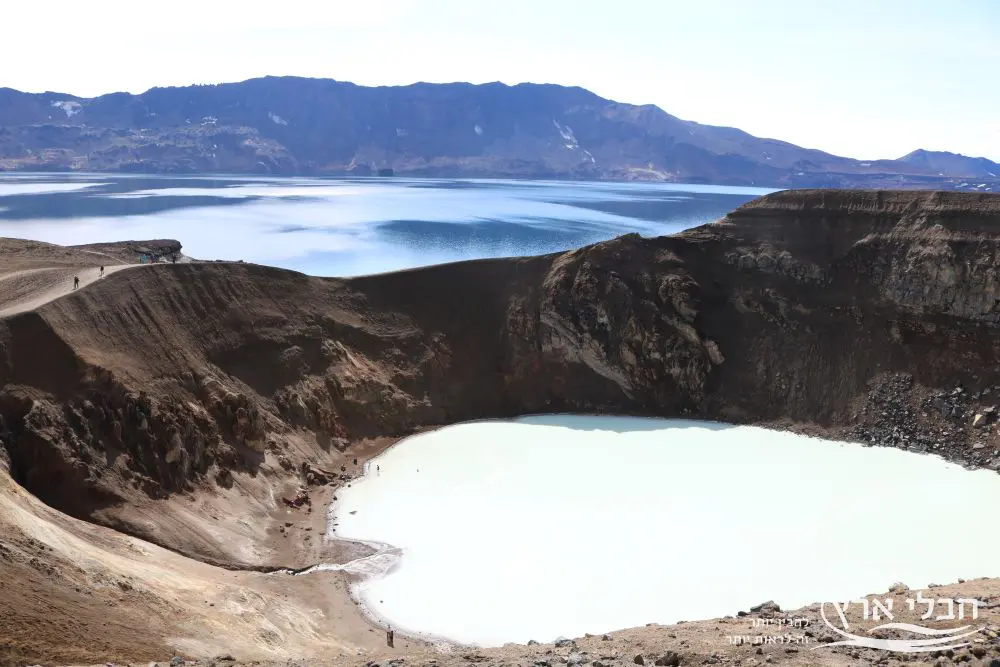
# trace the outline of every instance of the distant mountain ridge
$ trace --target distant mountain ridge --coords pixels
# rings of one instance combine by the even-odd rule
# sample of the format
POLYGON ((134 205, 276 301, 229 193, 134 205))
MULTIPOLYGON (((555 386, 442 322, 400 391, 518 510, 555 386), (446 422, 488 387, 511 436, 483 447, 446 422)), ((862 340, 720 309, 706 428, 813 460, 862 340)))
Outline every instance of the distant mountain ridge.
POLYGON ((188 173, 211 172, 372 175, 378 172, 443 177, 494 177, 641 180, 792 187, 920 187, 998 190, 1000 167, 988 160, 918 150, 899 160, 860 161, 755 136, 739 130, 682 120, 654 106, 616 103, 581 88, 542 84, 416 84, 392 87, 364 87, 334 80, 291 77, 266 77, 235 83, 152 89, 140 95, 115 93, 87 99, 53 92, 33 94, 0 88, 0 170, 66 170, 188 173))
POLYGON ((981 157, 971 157, 950 152, 938 151, 928 151, 920 149, 903 156, 899 161, 925 168, 940 175, 951 174, 975 179, 980 178, 992 179, 1000 178, 1000 164, 981 157))

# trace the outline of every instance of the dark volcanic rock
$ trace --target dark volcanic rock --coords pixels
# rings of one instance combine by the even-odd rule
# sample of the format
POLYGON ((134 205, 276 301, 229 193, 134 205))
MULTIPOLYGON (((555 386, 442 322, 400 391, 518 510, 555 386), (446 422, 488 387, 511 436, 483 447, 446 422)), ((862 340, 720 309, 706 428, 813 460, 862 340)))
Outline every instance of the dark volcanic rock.
POLYGON ((759 613, 763 615, 773 615, 773 614, 781 611, 780 607, 773 601, 767 601, 750 608, 751 613, 759 613))
POLYGON ((655 665, 658 667, 678 667, 681 663, 681 657, 676 651, 668 651, 655 660, 655 665))

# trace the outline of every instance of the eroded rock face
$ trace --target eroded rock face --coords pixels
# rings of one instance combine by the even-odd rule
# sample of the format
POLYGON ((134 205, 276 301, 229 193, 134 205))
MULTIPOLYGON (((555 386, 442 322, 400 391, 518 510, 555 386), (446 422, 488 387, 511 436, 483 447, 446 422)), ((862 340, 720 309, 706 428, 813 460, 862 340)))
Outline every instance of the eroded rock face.
POLYGON ((1000 392, 1000 344, 994 311, 1000 287, 995 267, 1000 245, 1000 196, 935 193, 793 191, 757 199, 717 222, 675 236, 651 239, 631 235, 574 251, 545 257, 470 262, 349 280, 320 279, 252 265, 181 264, 124 272, 37 311, 0 321, 0 435, 12 473, 42 499, 81 516, 135 488, 154 497, 203 484, 231 483, 233 473, 297 468, 309 453, 289 450, 289 437, 342 451, 361 437, 405 435, 422 426, 529 413, 567 411, 689 417, 792 427, 819 434, 936 453, 975 466, 1000 467, 1000 430, 994 415, 1000 392))
POLYGON ((21 387, 7 388, 5 411, 11 425, 4 440, 4 453, 12 462, 10 470, 23 485, 45 501, 73 515, 85 517, 92 511, 120 502, 126 489, 137 489, 154 498, 191 488, 191 483, 207 474, 214 465, 231 470, 251 471, 258 467, 264 447, 258 407, 243 396, 228 391, 222 400, 214 399, 205 402, 214 413, 195 403, 129 390, 107 377, 60 401, 54 397, 35 395, 21 387))
POLYGON ((722 354, 712 341, 703 339, 694 325, 697 312, 697 285, 682 269, 679 262, 657 256, 654 248, 635 234, 566 255, 555 260, 544 281, 537 336, 541 354, 550 362, 569 365, 579 364, 618 387, 622 395, 635 401, 635 408, 670 405, 677 410, 693 410, 704 397, 704 388, 713 357, 721 364, 722 354))

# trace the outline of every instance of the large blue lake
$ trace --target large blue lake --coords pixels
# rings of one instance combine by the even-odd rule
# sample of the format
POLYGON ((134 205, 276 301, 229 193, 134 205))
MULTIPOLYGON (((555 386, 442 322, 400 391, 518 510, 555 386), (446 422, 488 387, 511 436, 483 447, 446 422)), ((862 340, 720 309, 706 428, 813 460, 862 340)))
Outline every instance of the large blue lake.
POLYGON ((645 236, 665 235, 714 220, 743 203, 774 190, 700 185, 487 180, 373 179, 339 179, 215 176, 134 176, 99 174, 0 174, 0 236, 35 239, 64 245, 153 238, 176 238, 182 242, 185 253, 195 258, 238 260, 273 265, 322 276, 351 276, 475 258, 534 255, 570 249, 635 231, 645 236))

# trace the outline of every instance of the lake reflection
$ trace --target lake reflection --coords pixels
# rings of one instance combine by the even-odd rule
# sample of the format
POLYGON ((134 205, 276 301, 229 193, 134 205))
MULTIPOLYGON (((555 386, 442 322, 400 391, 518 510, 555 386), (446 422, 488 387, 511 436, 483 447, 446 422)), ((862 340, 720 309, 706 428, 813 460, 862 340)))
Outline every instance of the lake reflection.
POLYGON ((669 234, 719 218, 741 204, 771 189, 690 185, 491 180, 286 178, 264 177, 202 177, 52 174, 1 174, 0 179, 0 236, 35 239, 64 245, 149 238, 177 238, 187 254, 200 259, 246 260, 326 276, 351 276, 468 259, 542 254, 570 249, 633 232, 648 236, 669 234))

